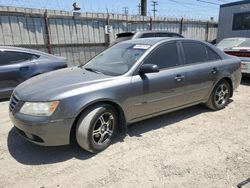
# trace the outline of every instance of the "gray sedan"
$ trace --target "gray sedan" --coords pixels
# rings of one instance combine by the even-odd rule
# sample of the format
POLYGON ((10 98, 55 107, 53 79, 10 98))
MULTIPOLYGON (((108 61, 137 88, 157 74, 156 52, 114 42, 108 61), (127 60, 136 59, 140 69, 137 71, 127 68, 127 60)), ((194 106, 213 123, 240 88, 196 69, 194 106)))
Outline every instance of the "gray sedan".
POLYGON ((17 131, 27 139, 34 143, 47 146, 68 144, 74 139, 82 148, 91 152, 100 152, 110 145, 118 128, 148 118, 201 103, 205 103, 211 110, 220 110, 226 106, 235 89, 239 86, 241 78, 240 61, 237 57, 231 57, 210 44, 200 41, 176 38, 150 38, 132 40, 120 43, 106 50, 91 60, 85 65, 56 71, 35 77, 19 85, 13 92, 9 105, 10 117, 17 131))
POLYGON ((22 48, 2 46, 0 46, 0 99, 10 97, 11 94, 16 86, 25 80, 40 74, 54 70, 62 68, 67 67, 67 62, 65 58, 59 57, 45 53, 40 51, 22 48))

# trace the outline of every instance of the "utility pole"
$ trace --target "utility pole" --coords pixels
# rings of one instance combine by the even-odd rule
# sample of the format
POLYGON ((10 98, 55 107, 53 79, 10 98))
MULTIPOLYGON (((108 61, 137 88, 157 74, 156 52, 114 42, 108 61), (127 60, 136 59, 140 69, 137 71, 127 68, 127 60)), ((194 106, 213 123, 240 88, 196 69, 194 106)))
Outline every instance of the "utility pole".
POLYGON ((155 14, 157 11, 156 6, 158 5, 157 1, 152 1, 153 5, 152 3, 153 9, 152 8, 153 14, 155 18, 155 14))
POLYGON ((147 16, 147 0, 141 0, 141 15, 143 16, 147 16))
POLYGON ((141 4, 140 3, 137 5, 138 9, 138 14, 141 15, 141 4))
POLYGON ((128 15, 128 7, 123 7, 124 13, 126 15, 128 15))

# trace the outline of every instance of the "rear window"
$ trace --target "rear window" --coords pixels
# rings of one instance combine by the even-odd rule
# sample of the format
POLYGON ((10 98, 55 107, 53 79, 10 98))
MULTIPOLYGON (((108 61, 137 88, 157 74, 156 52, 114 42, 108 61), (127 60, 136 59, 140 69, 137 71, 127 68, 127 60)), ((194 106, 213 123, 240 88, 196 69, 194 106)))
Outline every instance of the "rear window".
POLYGON ((1 62, 0 60, 0 65, 6 65, 18 63, 30 60, 37 59, 39 56, 32 54, 20 52, 6 51, 0 51, 0 56, 1 62))
POLYGON ((246 39, 246 40, 238 46, 242 47, 250 47, 250 39, 246 39))
POLYGON ((117 43, 121 42, 132 39, 132 36, 128 37, 122 37, 116 38, 114 42, 113 43, 113 44, 117 44, 117 43))
POLYGON ((228 39, 224 39, 216 45, 219 49, 223 50, 228 49, 235 47, 244 46, 249 45, 250 43, 247 39, 243 38, 226 38, 228 39))
POLYGON ((131 37, 135 34, 131 32, 126 32, 128 33, 119 33, 117 34, 117 38, 127 37, 131 37))
POLYGON ((114 44, 116 44, 120 42, 132 39, 132 38, 134 35, 134 33, 129 32, 127 33, 119 33, 116 35, 117 37, 113 43, 114 44))

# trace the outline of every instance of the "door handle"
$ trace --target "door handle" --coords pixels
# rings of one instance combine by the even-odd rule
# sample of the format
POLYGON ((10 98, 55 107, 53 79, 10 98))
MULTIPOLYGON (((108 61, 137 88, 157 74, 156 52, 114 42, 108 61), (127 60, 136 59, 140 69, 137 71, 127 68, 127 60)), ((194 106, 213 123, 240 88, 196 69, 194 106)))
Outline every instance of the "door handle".
POLYGON ((29 67, 27 66, 23 66, 25 67, 21 67, 19 70, 23 72, 30 70, 29 69, 29 67))
POLYGON ((177 75, 174 79, 178 82, 182 82, 180 81, 184 80, 185 76, 181 75, 177 75))
POLYGON ((212 74, 215 74, 213 75, 217 74, 218 71, 216 67, 214 67, 212 71, 212 74))

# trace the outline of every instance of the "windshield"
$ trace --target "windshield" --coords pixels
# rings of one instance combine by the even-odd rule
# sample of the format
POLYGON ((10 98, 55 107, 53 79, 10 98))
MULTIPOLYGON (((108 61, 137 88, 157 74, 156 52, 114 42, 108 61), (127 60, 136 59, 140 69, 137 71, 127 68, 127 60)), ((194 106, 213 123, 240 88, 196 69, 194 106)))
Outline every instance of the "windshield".
POLYGON ((115 76, 121 75, 129 71, 130 69, 134 64, 144 53, 150 46, 151 45, 145 45, 131 44, 126 43, 122 44, 117 44, 101 53, 89 61, 84 67, 85 69, 90 70, 108 75, 115 76))
POLYGON ((244 38, 227 38, 229 39, 225 39, 218 43, 217 46, 218 48, 222 50, 229 49, 234 47, 238 47, 239 46, 247 40, 244 38))

